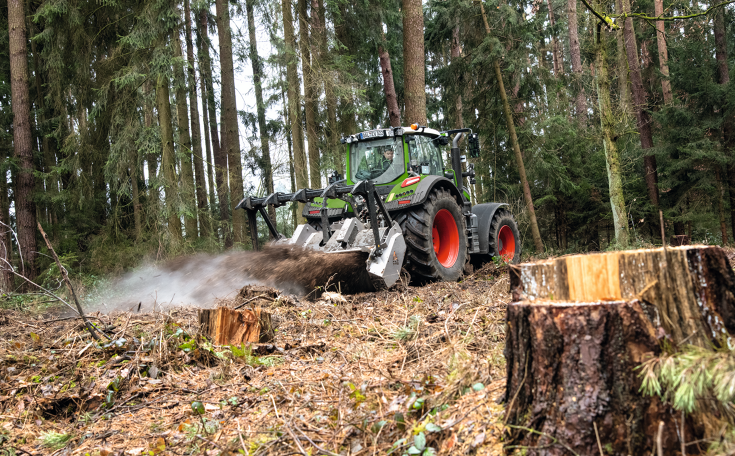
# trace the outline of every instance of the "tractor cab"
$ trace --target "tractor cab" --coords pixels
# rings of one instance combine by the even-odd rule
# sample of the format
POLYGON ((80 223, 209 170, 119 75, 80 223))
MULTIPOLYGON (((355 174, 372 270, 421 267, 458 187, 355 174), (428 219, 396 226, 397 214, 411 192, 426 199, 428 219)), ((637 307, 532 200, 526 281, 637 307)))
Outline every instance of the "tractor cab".
POLYGON ((444 166, 438 145, 447 145, 447 138, 438 131, 414 125, 415 128, 391 128, 366 131, 343 139, 348 149, 347 172, 347 182, 353 184, 362 180, 371 180, 377 185, 399 184, 409 176, 432 175, 444 176, 444 166))

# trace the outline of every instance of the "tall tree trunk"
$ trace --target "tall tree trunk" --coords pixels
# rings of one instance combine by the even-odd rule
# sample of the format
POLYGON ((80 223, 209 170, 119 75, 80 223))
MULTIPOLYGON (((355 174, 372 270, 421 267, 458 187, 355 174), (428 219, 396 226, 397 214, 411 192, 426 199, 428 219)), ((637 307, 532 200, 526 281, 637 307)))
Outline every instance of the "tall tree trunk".
MULTIPOLYGON (((648 153, 653 146, 653 142, 650 116, 646 108, 647 96, 642 81, 632 17, 627 17, 624 22, 624 34, 626 53, 630 74, 634 105, 633 107, 636 115, 637 124, 644 156, 645 179, 650 201, 653 206, 659 208, 659 196, 657 184, 657 168, 655 155, 648 153)), ((629 0, 622 0, 623 13, 630 13, 630 8, 629 0)))
MULTIPOLYGON (((8 171, 3 165, 0 169, 0 197, 0 289, 0 293, 7 293, 13 290, 13 276, 7 263, 11 262, 12 255, 11 246, 12 239, 8 226, 10 226, 8 186, 8 181, 7 177, 8 171)), ((2 158, 6 158, 4 153, 2 158)))
POLYGON ((209 51, 211 42, 208 37, 208 10, 202 9, 200 13, 200 22, 201 26, 200 33, 203 43, 201 49, 202 77, 206 91, 210 133, 215 170, 215 178, 222 234, 226 249, 232 247, 232 234, 228 223, 230 219, 229 214, 229 185, 227 176, 228 170, 228 159, 225 148, 220 143, 217 122, 214 90, 210 55, 209 51))
MULTIPOLYGON (((459 92, 456 97, 454 108, 454 114, 455 128, 464 128, 463 115, 463 100, 462 93, 464 89, 464 82, 462 76, 458 71, 454 74, 459 88, 459 92)), ((459 20, 457 20, 455 26, 452 31, 451 52, 451 63, 457 65, 459 59, 461 54, 461 46, 459 34, 459 20)))
POLYGON ((156 99, 162 143, 162 170, 165 201, 169 232, 176 242, 182 238, 181 223, 178 213, 178 190, 176 174, 176 164, 174 147, 172 118, 170 102, 169 84, 167 79, 163 76, 158 76, 156 90, 156 99))
MULTIPOLYGON (((728 64, 727 40, 725 32, 724 9, 719 7, 715 12, 714 23, 715 48, 719 74, 719 81, 721 85, 725 85, 729 84, 730 80, 728 64)), ((735 146, 735 126, 731 116, 724 116, 722 131, 723 135, 723 147, 725 156, 730 157, 735 146)), ((735 238, 735 161, 731 157, 731 162, 728 166, 727 173, 728 184, 730 200, 731 226, 734 240, 735 238)))
POLYGON ((245 242, 246 223, 244 210, 235 210, 235 206, 243 199, 244 195, 240 146, 238 128, 232 47, 232 39, 230 22, 229 3, 225 0, 216 0, 217 23, 220 51, 221 83, 221 103, 222 119, 228 162, 230 189, 230 201, 234 243, 241 243, 245 242))
POLYGON ((35 233, 36 227, 36 211, 33 196, 35 186, 30 117, 30 105, 28 81, 27 54, 24 5, 22 0, 8 0, 8 19, 11 87, 11 97, 13 121, 14 155, 20 164, 15 183, 15 210, 20 251, 23 261, 22 274, 32 281, 37 277, 36 262, 37 250, 35 233))
MULTIPOLYGON (((147 188, 148 194, 148 199, 147 216, 151 226, 152 231, 157 231, 155 227, 157 220, 157 215, 159 212, 159 202, 160 198, 157 175, 158 171, 158 158, 156 154, 152 153, 146 155, 146 161, 148 173, 148 184, 147 188)), ((144 124, 146 129, 153 128, 153 115, 154 103, 150 97, 153 90, 151 82, 147 81, 143 86, 144 100, 144 124)))
POLYGON ((379 60, 383 79, 384 91, 386 99, 386 103, 390 124, 393 127, 397 127, 401 126, 400 115, 400 111, 398 105, 397 96, 394 84, 393 74, 391 65, 390 56, 383 44, 379 48, 379 60))
MULTIPOLYGON (((631 104, 631 99, 629 73, 628 63, 625 50, 625 39, 623 33, 616 33, 617 47, 617 65, 618 87, 619 97, 621 109, 627 114, 632 115, 633 111, 631 104)), ((616 0, 615 4, 616 12, 618 13, 622 13, 622 0, 616 0)))
MULTIPOLYGON (((296 190, 294 164, 292 145, 292 135, 286 135, 287 144, 289 160, 290 190, 293 194, 296 190)), ((285 89, 282 84, 281 95, 283 107, 283 115, 286 120, 286 124, 290 126, 290 117, 286 100, 286 96, 285 89)), ((291 204, 292 216, 294 224, 293 229, 296 230, 297 220, 297 211, 298 205, 292 202, 291 204)), ((283 79, 283 74, 281 70, 281 76, 283 79)))
POLYGON ((134 215, 134 222, 136 241, 141 239, 142 232, 141 209, 138 182, 138 172, 139 168, 138 163, 138 153, 135 149, 132 153, 134 159, 129 171, 131 181, 133 209, 134 215))
POLYGON ((188 64, 187 68, 188 74, 188 91, 191 126, 191 134, 196 191, 196 197, 199 220, 199 226, 201 237, 207 237, 211 230, 211 220, 207 206, 206 183, 206 179, 204 171, 204 160, 202 152, 200 120, 197 95, 196 82, 194 53, 192 35, 190 1, 186 0, 184 2, 186 51, 188 64))
POLYGON ((562 53, 555 31, 555 20, 552 0, 547 0, 548 11, 549 15, 549 21, 552 31, 552 49, 554 74, 557 78, 563 76, 564 71, 562 53))
MULTIPOLYGON (((524 197, 529 213, 532 235, 537 253, 542 253, 544 249, 536 217, 535 210, 529 184, 527 178, 523 158, 518 141, 514 123, 510 106, 505 89, 501 71, 498 59, 494 59, 493 65, 501 99, 511 143, 514 151, 523 190, 524 197)), ((492 33, 488 23, 484 5, 480 2, 482 17, 486 32, 489 36, 492 33)), ((495 167, 493 169, 495 174, 495 167)))
MULTIPOLYGON (((309 187, 306 153, 303 147, 303 129, 300 116, 300 95, 296 55, 296 43, 293 24, 293 16, 290 0, 282 0, 282 13, 284 25, 284 33, 287 74, 288 116, 291 129, 290 133, 293 140, 294 167, 296 176, 296 185, 300 190, 309 187)), ((302 218, 304 203, 298 203, 297 224, 303 223, 302 218)))
POLYGON ((309 164, 311 187, 315 189, 321 188, 320 161, 316 126, 317 104, 315 88, 314 73, 312 68, 309 32, 310 22, 307 9, 307 0, 298 0, 299 30, 300 39, 299 44, 301 59, 304 88, 304 106, 309 164))
POLYGON ((404 118, 408 124, 417 123, 423 126, 427 124, 426 99, 425 68, 424 33, 423 8, 421 0, 402 0, 403 28, 404 83, 405 105, 404 118))
POLYGON ((202 105, 206 151, 207 171, 207 178, 209 186, 210 208, 213 218, 215 215, 215 207, 217 203, 215 196, 215 182, 213 177, 215 165, 219 152, 215 153, 215 141, 217 144, 217 150, 219 150, 219 142, 217 134, 216 122, 216 118, 210 122, 210 113, 214 113, 214 107, 209 103, 214 101, 214 96, 210 91, 210 86, 212 86, 211 69, 209 54, 209 41, 207 37, 207 22, 206 11, 199 12, 201 19, 196 30, 197 38, 197 50, 198 54, 201 83, 202 105), (210 138, 210 126, 213 130, 210 138))
POLYGON ((571 62, 576 94, 575 102, 576 108, 576 116, 580 127, 585 127, 587 119, 587 110, 586 97, 582 81, 583 69, 581 63, 581 53, 578 32, 578 28, 576 0, 568 0, 567 4, 571 62))
MULTIPOLYGON (((181 196, 187 209, 184 216, 186 238, 193 240, 198 239, 198 231, 194 175, 192 164, 192 145, 189 127, 189 120, 187 102, 187 93, 185 75, 182 65, 175 65, 174 69, 177 112, 178 138, 180 143, 178 156, 180 165, 182 181, 182 191, 181 196)), ((173 38, 174 57, 182 59, 182 48, 178 29, 174 34, 173 38)))
MULTIPOLYGON (((656 32, 658 49, 659 65, 663 77, 661 81, 664 103, 667 104, 671 103, 672 99, 672 93, 671 84, 669 78, 668 57, 666 39, 665 34, 664 21, 656 21, 656 32)), ((654 0, 655 15, 658 17, 663 16, 663 0, 654 0)))
POLYGON ((337 100, 334 89, 335 83, 334 79, 336 72, 333 67, 333 58, 329 51, 327 40, 326 17, 326 11, 323 0, 312 0, 312 5, 317 4, 319 20, 318 34, 318 38, 320 53, 321 74, 323 75, 327 113, 326 149, 322 155, 330 157, 335 170, 338 172, 344 172, 344 159, 342 156, 339 140, 337 118, 337 100))
MULTIPOLYGON (((261 80, 263 76, 262 65, 257 49, 256 30, 255 31, 253 4, 254 0, 245 0, 249 34, 249 50, 253 73, 253 80, 255 91, 257 110, 258 123, 260 132, 261 150, 261 163, 265 186, 267 195, 274 192, 273 172, 269 146, 269 137, 266 128, 265 106, 263 100, 261 80)), ((268 210, 269 216, 274 224, 277 222, 275 207, 269 204, 268 210)))
POLYGON ((626 247, 629 242, 627 219, 622 183, 622 176, 620 158, 615 139, 618 136, 615 131, 615 125, 617 121, 613 112, 610 96, 610 82, 607 67, 607 50, 604 36, 604 32, 598 24, 597 31, 597 40, 595 48, 596 54, 596 78, 600 116, 609 186, 609 190, 615 236, 619 247, 626 247))

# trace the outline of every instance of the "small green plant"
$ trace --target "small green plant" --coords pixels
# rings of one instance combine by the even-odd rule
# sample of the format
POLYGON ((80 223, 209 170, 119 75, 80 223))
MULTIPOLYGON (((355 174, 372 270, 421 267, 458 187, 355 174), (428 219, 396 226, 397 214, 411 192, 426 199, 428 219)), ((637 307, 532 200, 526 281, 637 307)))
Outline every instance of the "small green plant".
POLYGON ((404 341, 409 341, 414 340, 417 335, 417 331, 421 321, 421 315, 412 315, 406 325, 393 332, 392 336, 395 340, 404 341))
POLYGON ((54 450, 58 450, 65 447, 68 444, 72 437, 72 434, 66 433, 60 433, 53 431, 48 431, 40 434, 38 438, 41 442, 41 446, 54 450))

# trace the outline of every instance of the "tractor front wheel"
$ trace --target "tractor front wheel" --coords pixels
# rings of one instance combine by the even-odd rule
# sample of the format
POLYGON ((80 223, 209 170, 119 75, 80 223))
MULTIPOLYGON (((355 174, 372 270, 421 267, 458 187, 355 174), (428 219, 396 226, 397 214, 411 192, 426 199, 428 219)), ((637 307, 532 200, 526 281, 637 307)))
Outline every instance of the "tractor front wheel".
POLYGON ((489 255, 493 257, 500 257, 504 262, 514 264, 520 262, 521 252, 520 234, 516 223, 511 213, 504 209, 499 209, 494 215, 490 226, 488 243, 489 251, 489 255))
POLYGON ((423 206, 419 206, 409 209, 397 218, 403 230, 406 243, 407 268, 414 277, 421 277, 427 279, 436 279, 444 281, 456 281, 461 277, 467 258, 467 241, 465 223, 460 207, 453 196, 447 191, 443 189, 436 189, 431 193, 423 206))

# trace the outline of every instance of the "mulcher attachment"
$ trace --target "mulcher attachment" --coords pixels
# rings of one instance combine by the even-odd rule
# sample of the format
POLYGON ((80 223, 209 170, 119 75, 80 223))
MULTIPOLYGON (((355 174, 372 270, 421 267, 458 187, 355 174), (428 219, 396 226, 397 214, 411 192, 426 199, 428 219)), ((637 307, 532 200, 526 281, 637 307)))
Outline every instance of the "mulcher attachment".
POLYGON ((378 194, 373 183, 369 181, 361 181, 351 186, 340 185, 342 181, 331 183, 327 188, 318 190, 304 189, 287 194, 277 192, 262 198, 246 197, 235 207, 244 209, 248 215, 251 236, 254 249, 259 251, 256 214, 261 214, 274 240, 273 245, 290 245, 301 248, 308 248, 327 253, 363 252, 368 254, 366 266, 375 289, 388 288, 398 281, 404 258, 406 247, 401 228, 390 216, 378 194), (291 202, 311 203, 317 197, 324 198, 320 212, 321 218, 321 232, 308 224, 298 226, 289 240, 278 232, 265 211, 268 206, 279 207, 291 202), (360 213, 367 207, 366 221, 356 217, 343 219, 329 224, 326 201, 331 198, 342 200, 352 205, 355 215, 360 213))

